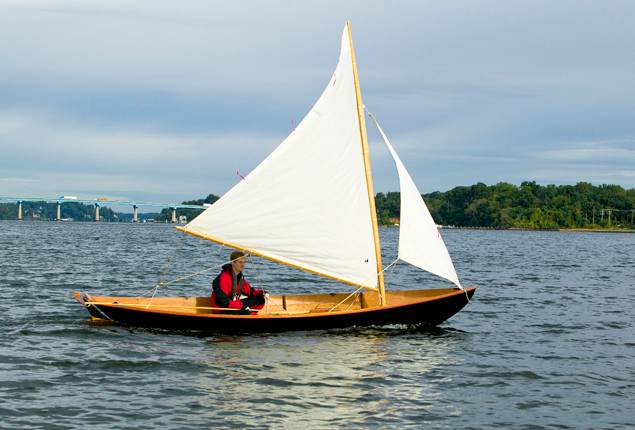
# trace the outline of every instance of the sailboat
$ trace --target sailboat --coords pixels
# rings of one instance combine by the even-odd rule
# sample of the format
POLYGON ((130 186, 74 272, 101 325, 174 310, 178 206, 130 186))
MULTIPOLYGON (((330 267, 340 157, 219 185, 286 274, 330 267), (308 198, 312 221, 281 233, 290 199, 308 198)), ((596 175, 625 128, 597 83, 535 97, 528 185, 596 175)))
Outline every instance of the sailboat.
POLYGON ((264 332, 405 324, 423 324, 438 325, 463 308, 475 292, 475 287, 462 287, 441 235, 412 178, 375 118, 370 115, 395 163, 399 178, 401 198, 398 259, 445 279, 454 285, 447 288, 408 290, 385 290, 381 251, 365 119, 350 24, 347 20, 341 39, 341 46, 338 64, 323 93, 305 117, 282 143, 251 172, 188 224, 176 228, 182 232, 354 287, 355 291, 338 293, 270 295, 263 309, 253 316, 222 313, 226 309, 211 307, 210 297, 115 297, 73 292, 74 297, 85 306, 92 317, 125 325, 218 332, 264 332))

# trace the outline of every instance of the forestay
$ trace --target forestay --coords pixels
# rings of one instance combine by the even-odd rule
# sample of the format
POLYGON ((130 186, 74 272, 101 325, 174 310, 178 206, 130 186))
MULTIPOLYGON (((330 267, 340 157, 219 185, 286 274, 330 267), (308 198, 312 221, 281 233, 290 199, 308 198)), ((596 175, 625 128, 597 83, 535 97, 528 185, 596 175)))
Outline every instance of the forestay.
POLYGON ((295 130, 258 166, 217 201, 181 230, 191 234, 246 251, 353 285, 373 289, 378 288, 376 260, 369 202, 360 134, 349 35, 345 27, 342 37, 340 57, 335 72, 320 98, 295 130))
POLYGON ((452 261, 439 231, 424 201, 415 184, 401 160, 373 115, 367 112, 376 126, 393 158, 397 168, 400 185, 400 230, 399 235, 398 258, 413 265, 450 281, 462 289, 452 261))

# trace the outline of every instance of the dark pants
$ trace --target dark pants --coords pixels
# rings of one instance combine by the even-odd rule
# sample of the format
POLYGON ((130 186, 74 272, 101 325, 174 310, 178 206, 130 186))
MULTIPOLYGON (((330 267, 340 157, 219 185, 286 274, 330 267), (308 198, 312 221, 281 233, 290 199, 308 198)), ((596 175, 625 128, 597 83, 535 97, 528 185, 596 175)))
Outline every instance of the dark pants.
POLYGON ((264 296, 255 296, 257 297, 252 297, 241 299, 242 309, 234 311, 222 311, 226 314, 251 315, 251 312, 245 308, 249 307, 253 307, 265 304, 265 300, 264 296))
POLYGON ((247 299, 242 299, 241 301, 243 305, 243 309, 247 307, 252 307, 256 306, 263 305, 265 304, 265 300, 264 296, 260 295, 260 296, 245 298, 247 299))

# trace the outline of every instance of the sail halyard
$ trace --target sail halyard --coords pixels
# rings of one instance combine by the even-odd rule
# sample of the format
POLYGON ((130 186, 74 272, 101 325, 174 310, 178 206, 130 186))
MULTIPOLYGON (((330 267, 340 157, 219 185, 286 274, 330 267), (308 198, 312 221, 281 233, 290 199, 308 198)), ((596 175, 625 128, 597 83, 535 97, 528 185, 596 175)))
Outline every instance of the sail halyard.
POLYGON ((371 217, 376 258, 377 276, 380 304, 386 306, 386 300, 382 262, 381 255, 381 247, 378 226, 371 168, 370 158, 363 105, 360 86, 352 35, 350 20, 347 20, 346 25, 348 33, 350 46, 352 64, 355 88, 360 135, 363 154, 367 188, 371 217))

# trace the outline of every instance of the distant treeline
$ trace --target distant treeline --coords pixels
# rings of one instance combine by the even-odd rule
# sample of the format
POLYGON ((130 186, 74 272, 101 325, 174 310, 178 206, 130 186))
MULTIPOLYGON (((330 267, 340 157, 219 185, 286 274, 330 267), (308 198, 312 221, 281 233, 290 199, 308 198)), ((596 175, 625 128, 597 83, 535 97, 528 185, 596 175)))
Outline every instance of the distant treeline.
MULTIPOLYGON (((445 192, 435 192, 423 195, 425 201, 434 219, 438 224, 471 227, 544 229, 575 228, 635 228, 633 221, 635 206, 635 189, 626 189, 617 185, 603 185, 595 186, 589 183, 581 182, 575 185, 539 185, 534 182, 524 182, 519 186, 503 182, 490 186, 480 183, 470 186, 459 186, 445 192)), ((390 223, 399 219, 400 193, 377 193, 376 200, 378 216, 381 223, 390 223)))
MULTIPOLYGON (((574 228, 634 228, 635 202, 635 189, 626 189, 617 185, 603 185, 595 186, 589 183, 581 182, 575 185, 539 185, 535 182, 524 182, 519 186, 502 182, 491 186, 480 183, 470 186, 459 186, 445 192, 435 192, 423 195, 425 201, 433 217, 438 224, 465 227, 547 229, 574 228)), ((376 206, 379 222, 383 224, 392 224, 399 221, 400 212, 400 193, 396 192, 376 193, 376 206)), ((220 198, 211 193, 204 199, 186 201, 182 204, 196 204, 213 203, 220 198)), ((187 216, 189 221, 201 212, 197 210, 178 209, 177 214, 187 216)), ((158 221, 168 220, 170 215, 166 208, 159 216, 158 221)))
MULTIPOLYGON (((539 185, 534 182, 524 182, 519 186, 503 182, 490 186, 480 183, 470 186, 459 186, 445 192, 436 192, 422 195, 434 219, 438 224, 465 227, 548 229, 573 228, 634 228, 635 202, 635 189, 626 189, 617 185, 603 185, 595 186, 589 183, 581 182, 575 185, 539 185)), ((400 192, 389 192, 376 194, 376 204, 380 224, 393 224, 399 221, 400 203, 400 192)), ((56 219, 56 204, 40 202, 23 203, 23 219, 56 219)), ((94 206, 71 202, 62 204, 61 209, 62 218, 71 218, 78 221, 94 221, 94 206)), ((132 214, 116 213, 106 207, 100 207, 101 219, 105 221, 131 221, 132 214)), ((16 219, 17 213, 16 204, 0 204, 0 219, 16 219)), ((183 204, 201 205, 215 202, 220 198, 212 193, 203 199, 184 201, 183 204)), ((193 209, 177 209, 177 216, 186 216, 189 222, 202 211, 193 209)), ((151 214, 157 222, 169 221, 171 217, 169 210, 165 208, 160 214, 151 214)))

